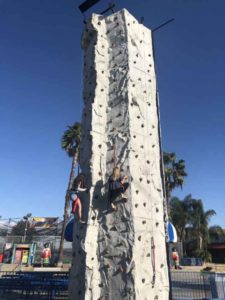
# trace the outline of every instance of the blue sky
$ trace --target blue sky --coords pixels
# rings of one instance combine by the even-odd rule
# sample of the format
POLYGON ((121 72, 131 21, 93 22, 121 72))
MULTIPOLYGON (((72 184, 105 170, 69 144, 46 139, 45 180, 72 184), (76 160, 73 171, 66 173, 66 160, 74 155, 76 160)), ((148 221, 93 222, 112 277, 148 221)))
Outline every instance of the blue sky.
MULTIPOLYGON (((80 120, 82 108, 82 52, 80 48, 80 37, 82 30, 82 16, 76 7, 83 1, 61 0, 0 0, 0 150, 0 197, 1 205, 0 214, 3 218, 12 217, 19 217, 31 211, 35 216, 62 216, 65 192, 69 174, 71 161, 60 148, 60 139, 67 125, 80 120)), ((117 9, 125 7, 139 19, 144 16, 146 26, 154 28, 165 21, 174 17, 175 21, 155 34, 155 41, 163 139, 163 150, 176 152, 178 157, 186 160, 188 176, 183 191, 177 190, 173 193, 181 198, 190 193, 193 197, 203 199, 206 209, 214 208, 217 214, 212 220, 212 224, 219 224, 225 228, 224 208, 225 192, 224 176, 225 164, 225 92, 224 81, 225 59, 224 18, 225 4, 224 0, 153 0, 149 1, 139 0, 118 0, 117 9)), ((94 8, 99 13, 109 2, 103 0, 94 8)))

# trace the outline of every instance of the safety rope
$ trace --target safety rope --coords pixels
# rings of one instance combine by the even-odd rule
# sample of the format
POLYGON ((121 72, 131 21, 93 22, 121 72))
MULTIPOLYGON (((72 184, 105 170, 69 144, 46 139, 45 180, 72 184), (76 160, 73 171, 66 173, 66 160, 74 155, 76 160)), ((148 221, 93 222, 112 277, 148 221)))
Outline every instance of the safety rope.
POLYGON ((154 237, 151 237, 151 260, 153 273, 152 282, 151 281, 152 285, 152 288, 154 288, 156 278, 156 274, 155 259, 155 250, 154 237))

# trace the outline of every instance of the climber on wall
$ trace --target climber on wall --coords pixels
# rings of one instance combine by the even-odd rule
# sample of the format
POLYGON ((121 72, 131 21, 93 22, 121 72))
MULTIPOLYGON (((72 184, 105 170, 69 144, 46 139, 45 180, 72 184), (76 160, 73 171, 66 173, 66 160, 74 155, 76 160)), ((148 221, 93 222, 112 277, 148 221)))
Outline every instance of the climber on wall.
POLYGON ((115 200, 122 200, 126 201, 127 200, 127 196, 124 194, 129 185, 130 184, 125 181, 129 178, 127 176, 121 177, 120 169, 118 166, 113 169, 113 173, 108 182, 108 204, 110 203, 113 210, 116 210, 116 207, 115 200))
POLYGON ((74 214, 78 211, 78 218, 79 222, 84 223, 86 222, 82 220, 82 204, 80 199, 78 195, 80 195, 78 194, 87 190, 87 188, 85 188, 85 178, 83 174, 81 172, 74 180, 72 187, 70 191, 70 196, 72 203, 72 208, 71 213, 74 214))

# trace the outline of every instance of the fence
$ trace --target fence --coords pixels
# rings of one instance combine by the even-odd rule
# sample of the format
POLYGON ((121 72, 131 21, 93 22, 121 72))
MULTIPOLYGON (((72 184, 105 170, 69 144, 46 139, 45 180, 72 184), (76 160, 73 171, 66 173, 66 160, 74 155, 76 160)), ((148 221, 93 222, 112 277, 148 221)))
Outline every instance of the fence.
MULTIPOLYGON (((52 299, 59 300, 68 299, 68 272, 0 272, 0 300, 11 299, 28 299, 37 300, 52 299)), ((172 287, 172 300, 202 300, 221 299, 225 299, 225 273, 186 272, 182 271, 171 271, 172 287)))
POLYGON ((171 271, 172 288, 172 292, 173 300, 196 300, 225 299, 225 273, 213 273, 197 272, 171 271))
POLYGON ((42 300, 64 300, 68 299, 68 272, 0 272, 0 299, 3 300, 14 299, 19 300, 23 299, 42 300))

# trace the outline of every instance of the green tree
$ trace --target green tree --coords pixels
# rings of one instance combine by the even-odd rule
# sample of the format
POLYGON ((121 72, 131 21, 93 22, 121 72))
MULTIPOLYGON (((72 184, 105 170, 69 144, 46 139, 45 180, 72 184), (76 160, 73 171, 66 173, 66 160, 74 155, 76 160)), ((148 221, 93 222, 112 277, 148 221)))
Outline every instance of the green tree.
POLYGON ((166 193, 167 203, 168 213, 170 210, 170 206, 171 192, 177 187, 178 187, 182 188, 184 184, 184 179, 187 175, 185 168, 185 161, 181 159, 182 160, 177 160, 176 155, 175 153, 163 152, 164 169, 165 175, 165 183, 166 193))
POLYGON ((189 209, 191 201, 191 195, 187 195, 184 199, 185 200, 181 200, 177 197, 172 197, 170 205, 171 209, 170 214, 171 220, 176 229, 179 241, 182 242, 184 252, 186 252, 185 249, 186 228, 190 223, 190 216, 189 209))
POLYGON ((61 146, 63 150, 65 150, 69 157, 72 158, 72 164, 69 179, 67 190, 65 197, 64 213, 63 218, 62 232, 61 234, 60 245, 59 250, 58 265, 61 265, 63 262, 63 253, 64 239, 65 229, 69 216, 68 212, 70 199, 69 192, 72 186, 75 174, 75 168, 78 162, 79 147, 81 140, 81 127, 80 123, 77 122, 71 126, 68 126, 68 128, 64 133, 61 140, 61 146))
POLYGON ((201 199, 192 199, 190 207, 190 213, 191 221, 195 234, 197 242, 197 248, 198 250, 202 250, 204 246, 207 246, 209 239, 209 232, 208 225, 211 218, 213 216, 217 213, 212 209, 206 211, 205 212, 203 203, 201 199))
POLYGON ((223 229, 223 228, 218 225, 214 225, 214 226, 209 227, 209 239, 210 243, 223 242, 225 241, 225 233, 223 229))
POLYGON ((209 229, 208 225, 211 218, 213 216, 217 213, 212 209, 206 211, 205 212, 203 203, 201 199, 192 199, 190 206, 190 211, 191 225, 192 227, 190 231, 190 236, 195 242, 196 247, 195 245, 194 255, 197 256, 201 257, 204 261, 209 261, 211 260, 211 256, 207 249, 208 248, 209 238, 209 229))

